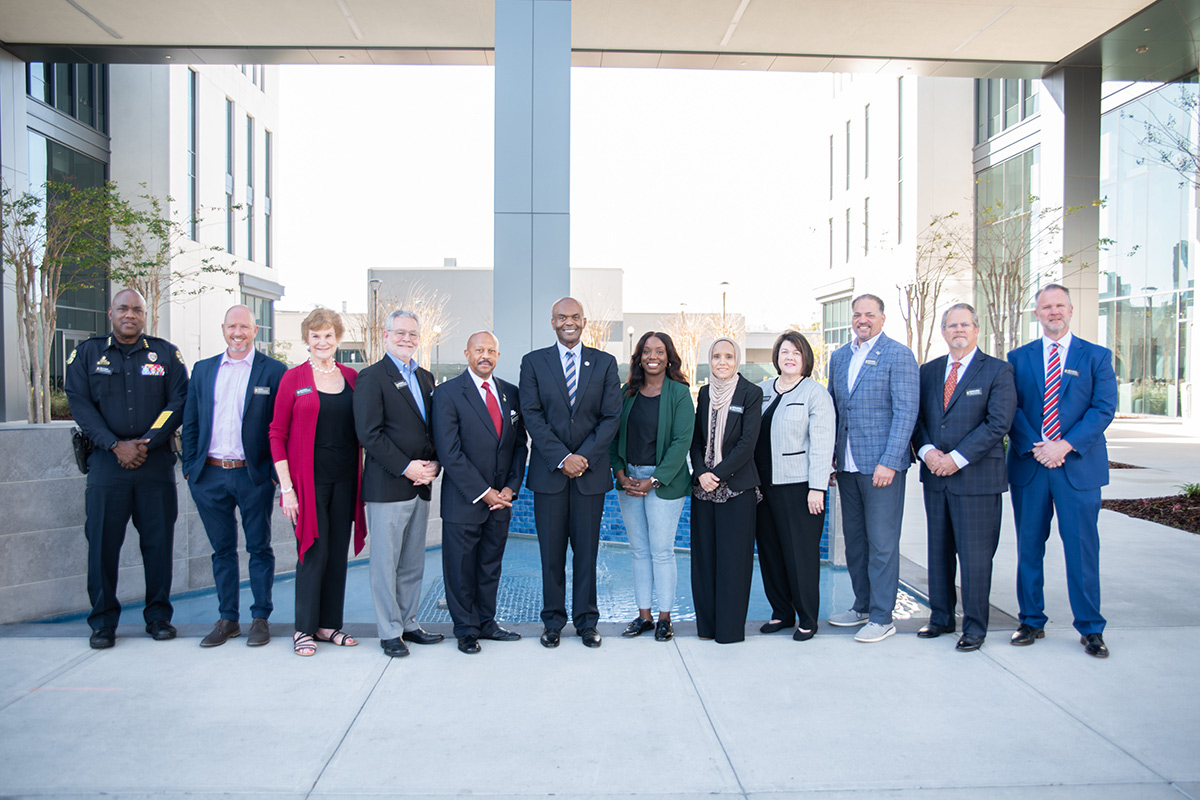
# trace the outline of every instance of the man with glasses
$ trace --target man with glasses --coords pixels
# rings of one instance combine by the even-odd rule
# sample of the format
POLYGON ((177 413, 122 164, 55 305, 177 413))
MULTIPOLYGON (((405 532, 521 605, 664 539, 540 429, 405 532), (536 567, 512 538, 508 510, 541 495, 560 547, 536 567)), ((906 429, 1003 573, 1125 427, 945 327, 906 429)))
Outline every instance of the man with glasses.
POLYGON ((439 473, 429 422, 432 408, 433 374, 418 365, 414 356, 420 341, 420 326, 415 312, 397 309, 388 315, 382 333, 385 346, 384 358, 359 372, 353 399, 356 434, 365 451, 361 488, 370 539, 369 575, 381 646, 387 656, 398 657, 409 655, 405 641, 424 645, 442 642, 443 635, 424 632, 416 621, 424 569, 426 534, 432 483, 439 473))

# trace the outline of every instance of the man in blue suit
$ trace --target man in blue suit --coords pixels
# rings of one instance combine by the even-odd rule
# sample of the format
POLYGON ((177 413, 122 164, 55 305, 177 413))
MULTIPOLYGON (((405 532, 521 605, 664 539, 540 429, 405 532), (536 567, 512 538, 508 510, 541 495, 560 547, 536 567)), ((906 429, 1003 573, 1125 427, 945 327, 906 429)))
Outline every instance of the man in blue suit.
POLYGON ((1108 457, 1104 432, 1115 416, 1117 389, 1111 351, 1072 335, 1069 328, 1073 308, 1067 288, 1051 283, 1037 292, 1035 313, 1044 335, 1007 354, 1015 373, 1018 404, 1009 439, 1007 461, 1017 533, 1018 551, 1017 590, 1021 622, 1010 643, 1024 647, 1043 637, 1047 618, 1044 608, 1044 555, 1052 517, 1057 514, 1060 537, 1063 541, 1069 597, 1076 629, 1087 654, 1104 659, 1109 653, 1102 636, 1105 624, 1100 608, 1098 516, 1101 502, 1101 487, 1108 483, 1108 457))
POLYGON ((212 562, 220 616, 213 630, 201 642, 202 648, 220 645, 239 634, 239 577, 237 526, 233 508, 240 512, 249 558, 249 577, 254 600, 248 646, 263 646, 271 639, 268 619, 274 606, 271 598, 275 564, 271 541, 271 514, 276 485, 268 437, 279 382, 286 369, 281 362, 257 352, 254 343, 258 327, 251 309, 241 304, 228 309, 221 329, 228 348, 222 354, 196 362, 187 396, 182 427, 183 471, 213 549, 212 562))
POLYGON ((829 369, 829 390, 837 415, 835 454, 836 481, 841 496, 847 565, 855 595, 853 608, 829 617, 830 625, 845 627, 863 626, 854 638, 861 642, 877 642, 895 633, 892 616, 899 582, 899 543, 903 513, 906 473, 913 460, 910 441, 919 410, 918 366, 910 349, 881 333, 885 320, 883 300, 866 293, 852 301, 853 340, 833 353, 829 369))
POLYGON ((573 553, 572 621, 585 646, 594 648, 602 645, 597 626, 596 563, 604 496, 613 487, 608 448, 617 431, 622 405, 616 361, 609 353, 582 345, 581 338, 587 323, 581 303, 567 296, 553 305, 551 323, 558 341, 554 345, 527 353, 522 360, 519 381, 521 406, 532 447, 526 483, 534 495, 534 513, 542 564, 544 630, 540 642, 547 648, 557 647, 566 618, 565 561, 568 541, 573 553))
POLYGON ((1007 489, 1003 440, 1012 423, 1017 403, 1012 368, 1007 362, 978 351, 978 316, 972 306, 959 302, 944 313, 940 328, 950 354, 929 361, 920 368, 920 412, 912 440, 920 462, 928 529, 928 575, 931 621, 916 634, 924 639, 955 631, 955 574, 957 561, 962 580, 963 632, 955 648, 962 653, 980 649, 987 634, 993 558, 999 541, 1002 512, 1001 496, 1007 489))
POLYGON ((521 634, 501 628, 495 621, 497 593, 513 504, 524 477, 527 455, 527 437, 521 417, 518 387, 493 376, 500 354, 497 338, 488 331, 480 331, 470 335, 465 352, 468 370, 442 385, 433 395, 433 440, 444 471, 441 492, 443 570, 447 601, 459 650, 470 655, 480 652, 479 640, 516 641, 521 634))

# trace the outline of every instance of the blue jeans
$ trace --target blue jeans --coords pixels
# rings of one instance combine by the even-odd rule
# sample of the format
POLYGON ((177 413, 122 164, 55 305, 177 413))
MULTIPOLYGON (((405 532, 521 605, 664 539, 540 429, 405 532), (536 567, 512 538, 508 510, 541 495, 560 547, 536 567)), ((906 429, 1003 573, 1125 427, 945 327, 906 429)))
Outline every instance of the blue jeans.
MULTIPOLYGON (((617 494, 631 549, 635 597, 639 609, 651 609, 653 593, 657 591, 660 612, 671 612, 675 604, 677 575, 674 547, 675 536, 685 497, 666 500, 659 498, 653 489, 644 497, 632 497, 619 490, 617 494)), ((640 480, 651 477, 656 467, 627 465, 626 473, 629 477, 640 480)))

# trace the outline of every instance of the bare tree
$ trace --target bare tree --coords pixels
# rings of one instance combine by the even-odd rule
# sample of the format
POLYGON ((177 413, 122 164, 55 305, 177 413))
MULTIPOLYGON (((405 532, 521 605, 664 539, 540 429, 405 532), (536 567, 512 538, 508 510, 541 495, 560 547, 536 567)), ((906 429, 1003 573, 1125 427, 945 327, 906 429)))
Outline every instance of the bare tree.
POLYGON ((602 298, 591 298, 582 302, 587 323, 581 338, 585 346, 604 350, 611 340, 614 327, 620 325, 622 320, 620 309, 615 308, 612 303, 602 298))
POLYGON ((109 234, 116 188, 109 184, 99 187, 77 187, 72 184, 48 181, 39 192, 27 192, 14 196, 7 187, 0 188, 0 220, 4 268, 15 292, 18 347, 21 371, 28 388, 28 421, 35 423, 50 422, 50 362, 57 326, 57 303, 65 292, 102 285, 112 253, 109 234))
POLYGON ((681 369, 690 384, 695 385, 699 342, 710 333, 710 323, 706 315, 682 312, 663 319, 662 328, 673 340, 682 361, 681 369))
POLYGON ((741 342, 745 333, 745 317, 740 314, 713 314, 707 315, 707 325, 713 338, 724 337, 741 342))
POLYGON ((1158 164, 1168 166, 1177 172, 1181 178, 1180 186, 1200 187, 1200 90, 1196 83, 1182 82, 1162 89, 1127 105, 1119 112, 1120 119, 1133 121, 1142 130, 1137 145, 1140 151, 1133 154, 1138 164, 1158 164))
POLYGON ((418 279, 408 283, 400 289, 394 306, 381 311, 377 318, 382 322, 391 311, 397 308, 404 308, 417 314, 422 329, 417 354, 418 363, 426 369, 430 369, 433 355, 440 342, 446 340, 455 327, 458 319, 448 315, 447 306, 450 298, 448 294, 440 294, 428 287, 423 281, 418 279))
POLYGON ((911 281, 897 285, 899 293, 899 312, 905 322, 908 348, 914 352, 919 363, 925 363, 937 328, 940 299, 945 282, 955 274, 970 268, 971 230, 957 219, 958 211, 949 214, 933 216, 928 226, 917 236, 915 256, 915 270, 911 281))

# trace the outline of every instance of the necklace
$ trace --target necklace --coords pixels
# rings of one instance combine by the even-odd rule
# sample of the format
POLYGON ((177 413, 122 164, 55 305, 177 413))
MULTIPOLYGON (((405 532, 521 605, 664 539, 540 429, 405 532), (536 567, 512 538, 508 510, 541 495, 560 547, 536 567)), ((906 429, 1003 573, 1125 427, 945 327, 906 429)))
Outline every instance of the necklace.
POLYGON ((803 376, 799 376, 799 379, 789 385, 782 375, 776 379, 776 389, 780 394, 788 392, 797 386, 803 381, 803 376))
POLYGON ((334 372, 337 368, 336 361, 329 369, 323 369, 319 368, 314 360, 310 358, 309 361, 314 371, 319 372, 323 374, 330 374, 334 372))

